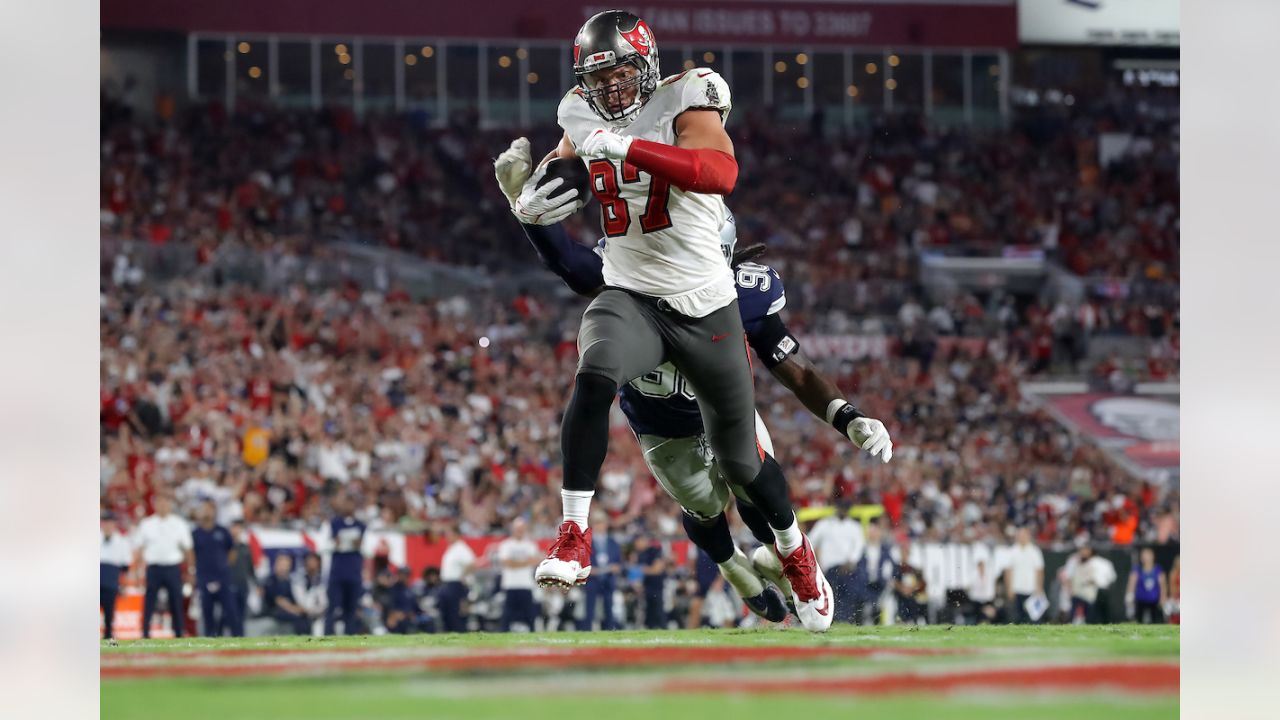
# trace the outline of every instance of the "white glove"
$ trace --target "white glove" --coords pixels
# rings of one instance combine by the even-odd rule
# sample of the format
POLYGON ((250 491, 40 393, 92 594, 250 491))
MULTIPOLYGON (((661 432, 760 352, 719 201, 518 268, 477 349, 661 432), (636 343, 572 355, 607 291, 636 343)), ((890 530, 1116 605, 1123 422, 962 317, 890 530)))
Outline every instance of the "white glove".
POLYGON ((577 154, 582 157, 591 159, 602 158, 613 160, 625 160, 633 138, 602 128, 598 128, 589 135, 577 150, 577 154))
POLYGON ((848 435, 855 445, 875 457, 879 456, 883 463, 888 463, 892 456, 892 441, 882 421, 866 417, 859 417, 850 422, 847 429, 848 435))
POLYGON ((523 136, 513 141, 508 149, 502 152, 494 162, 495 175, 501 190, 508 200, 510 206, 514 206, 533 168, 529 140, 523 136))
POLYGON ((559 223, 582 207, 586 199, 579 200, 579 191, 576 187, 566 190, 559 188, 564 182, 564 178, 555 178, 539 188, 536 183, 546 174, 544 165, 525 182, 518 197, 512 207, 512 212, 523 224, 550 225, 559 223))

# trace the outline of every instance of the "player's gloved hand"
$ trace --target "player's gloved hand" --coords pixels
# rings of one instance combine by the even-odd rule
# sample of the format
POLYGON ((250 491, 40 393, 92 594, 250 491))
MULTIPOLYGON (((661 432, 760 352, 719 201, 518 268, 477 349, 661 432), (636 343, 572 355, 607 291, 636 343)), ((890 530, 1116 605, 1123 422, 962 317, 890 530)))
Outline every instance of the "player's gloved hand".
POLYGON ((502 152, 494 161, 495 175, 501 190, 508 200, 510 206, 514 207, 524 185, 529 177, 533 167, 529 140, 523 136, 513 141, 508 149, 502 152))
POLYGON ((890 436, 882 422, 876 419, 865 417, 859 417, 850 422, 847 431, 848 435, 855 445, 875 457, 879 457, 885 464, 892 458, 892 444, 890 436))
POLYGON ((625 159, 632 141, 631 137, 621 135, 608 129, 598 128, 589 135, 577 149, 577 154, 582 157, 591 159, 602 158, 613 160, 621 160, 625 159))
POLYGON ((545 174, 545 166, 537 170, 523 185, 520 193, 512 207, 512 212, 522 223, 532 225, 550 225, 560 222, 578 210, 582 204, 578 197, 580 191, 576 188, 564 189, 560 187, 564 182, 563 178, 555 178, 538 188, 538 183, 545 174))

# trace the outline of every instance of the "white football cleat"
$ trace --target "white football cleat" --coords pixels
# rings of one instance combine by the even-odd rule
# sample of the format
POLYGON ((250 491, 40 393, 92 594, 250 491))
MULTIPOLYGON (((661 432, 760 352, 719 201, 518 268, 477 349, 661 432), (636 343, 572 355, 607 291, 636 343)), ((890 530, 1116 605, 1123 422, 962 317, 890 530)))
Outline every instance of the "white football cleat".
POLYGON ((803 626, 812 632, 824 632, 831 626, 834 616, 834 601, 831 587, 818 564, 807 537, 803 537, 801 546, 786 557, 780 557, 783 575, 789 582, 792 589, 791 596, 794 602, 794 609, 803 626))

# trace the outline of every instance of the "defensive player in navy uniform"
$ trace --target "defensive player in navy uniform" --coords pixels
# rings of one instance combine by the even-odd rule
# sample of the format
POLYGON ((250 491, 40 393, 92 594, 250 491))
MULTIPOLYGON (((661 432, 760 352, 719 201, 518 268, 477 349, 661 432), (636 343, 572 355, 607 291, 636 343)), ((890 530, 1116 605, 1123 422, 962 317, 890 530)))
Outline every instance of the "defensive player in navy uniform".
POLYGON ((334 497, 333 506, 336 514, 325 527, 327 537, 323 545, 331 549, 328 588, 328 604, 326 609, 324 633, 328 636, 334 634, 337 615, 341 610, 345 635, 356 634, 359 626, 358 607, 364 591, 363 575, 364 561, 362 546, 366 525, 353 516, 354 502, 343 493, 334 497))
POLYGON ((203 503, 197 511, 197 525, 192 531, 192 541, 196 572, 196 584, 199 591, 204 635, 214 637, 221 636, 226 629, 234 636, 240 637, 244 635, 243 622, 233 589, 229 559, 234 543, 228 529, 216 524, 215 511, 212 503, 203 503))
MULTIPOLYGON (((690 539, 716 562, 724 576, 755 613, 772 621, 779 620, 772 597, 762 587, 761 578, 770 580, 798 605, 773 546, 774 532, 763 515, 740 490, 724 478, 703 433, 702 418, 692 392, 673 365, 666 364, 620 388, 620 403, 643 449, 648 466, 665 490, 684 508, 683 521, 690 539), (749 564, 733 542, 724 512, 731 494, 735 495, 740 515, 762 546, 755 551, 749 564)), ((801 353, 798 341, 788 330, 780 314, 787 301, 782 280, 775 269, 751 261, 765 251, 761 244, 736 252, 736 225, 730 213, 721 229, 721 251, 733 271, 747 342, 761 362, 813 413, 823 418, 860 448, 888 463, 892 455, 892 442, 882 422, 865 416, 842 396, 837 387, 801 353)), ((608 241, 602 238, 594 251, 571 240, 560 225, 521 224, 542 261, 578 294, 594 296, 602 287, 600 248, 608 241)), ((756 413, 757 440, 768 456, 774 454, 767 429, 756 413)), ((519 162, 519 149, 501 155, 496 163, 501 178, 504 163, 519 162)))

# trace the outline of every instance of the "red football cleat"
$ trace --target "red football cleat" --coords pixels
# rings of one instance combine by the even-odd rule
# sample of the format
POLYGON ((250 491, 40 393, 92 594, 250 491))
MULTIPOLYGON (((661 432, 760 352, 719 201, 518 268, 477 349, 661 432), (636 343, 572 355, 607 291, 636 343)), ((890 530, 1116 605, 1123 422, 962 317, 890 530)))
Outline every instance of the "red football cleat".
POLYGON ((782 573, 791 586, 793 600, 796 614, 805 628, 814 632, 824 632, 831 626, 834 615, 834 606, 832 590, 818 564, 807 537, 803 537, 801 546, 788 556, 783 558, 778 552, 782 565, 782 573))
POLYGON ((584 532, 575 522, 566 520, 559 528, 559 535, 551 547, 547 557, 538 566, 535 572, 535 579, 541 587, 555 587, 566 590, 575 585, 585 584, 591 571, 591 532, 589 528, 584 532))

